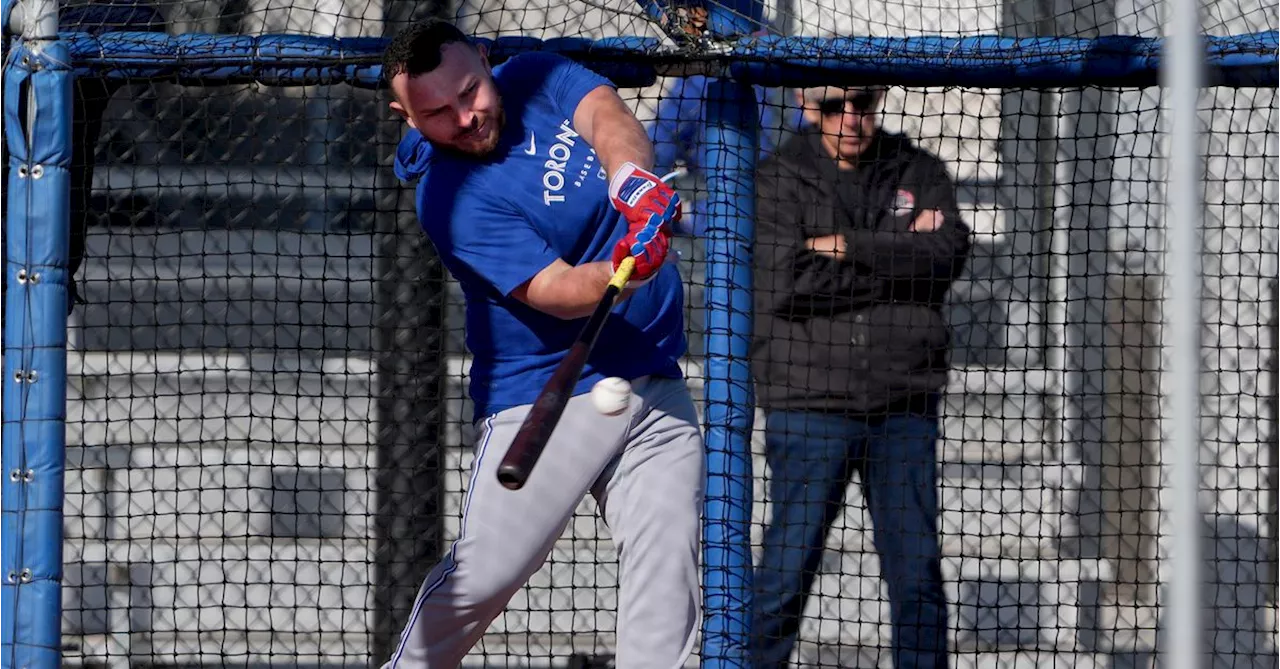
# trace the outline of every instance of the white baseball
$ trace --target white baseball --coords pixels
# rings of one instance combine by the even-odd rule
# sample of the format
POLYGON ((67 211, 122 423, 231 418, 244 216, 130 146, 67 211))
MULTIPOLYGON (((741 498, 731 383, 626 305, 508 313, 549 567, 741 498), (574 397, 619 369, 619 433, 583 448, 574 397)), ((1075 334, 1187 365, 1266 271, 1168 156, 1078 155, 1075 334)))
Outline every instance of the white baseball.
POLYGON ((594 385, 591 392, 591 399, 596 410, 605 415, 613 416, 621 414, 628 408, 631 392, 631 385, 627 380, 617 377, 609 377, 601 380, 594 385))

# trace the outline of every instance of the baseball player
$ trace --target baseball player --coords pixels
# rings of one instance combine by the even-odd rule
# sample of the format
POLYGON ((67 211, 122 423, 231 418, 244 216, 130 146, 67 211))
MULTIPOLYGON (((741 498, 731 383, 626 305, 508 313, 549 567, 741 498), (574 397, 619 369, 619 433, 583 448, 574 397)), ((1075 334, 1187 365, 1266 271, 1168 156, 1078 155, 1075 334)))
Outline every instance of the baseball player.
POLYGON ((417 211, 425 231, 466 296, 466 342, 472 357, 470 393, 479 436, 458 539, 426 578, 388 668, 456 668, 517 590, 539 569, 586 492, 595 496, 618 550, 620 563, 616 661, 619 668, 680 668, 691 653, 700 618, 699 527, 705 472, 703 444, 693 403, 677 362, 685 350, 681 280, 676 266, 666 264, 671 224, 681 216, 678 196, 651 172, 653 149, 644 130, 608 80, 567 59, 548 53, 525 53, 491 69, 484 51, 447 22, 429 19, 396 35, 384 56, 384 73, 395 99, 390 105, 410 126, 398 149, 395 168, 402 181, 417 180, 417 211), (535 399, 602 296, 616 266, 629 255, 636 259, 631 281, 606 324, 541 461, 521 490, 511 491, 498 484, 495 470, 535 399), (632 388, 628 409, 608 416, 592 407, 589 390, 606 376, 628 379, 632 388))

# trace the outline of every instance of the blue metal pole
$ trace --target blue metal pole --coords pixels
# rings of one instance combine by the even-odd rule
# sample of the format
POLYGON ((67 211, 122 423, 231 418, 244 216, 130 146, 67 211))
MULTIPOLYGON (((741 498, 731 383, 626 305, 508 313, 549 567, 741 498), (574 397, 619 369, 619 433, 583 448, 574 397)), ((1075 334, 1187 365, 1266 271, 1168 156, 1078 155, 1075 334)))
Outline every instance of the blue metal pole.
POLYGON ((27 25, 27 39, 16 43, 5 67, 3 96, 9 175, 3 238, 6 245, 3 345, 3 443, 0 449, 3 471, 0 484, 0 648, 0 668, 50 669, 60 665, 62 546, 65 444, 67 291, 69 243, 69 170, 71 159, 72 77, 67 46, 56 40, 55 8, 50 2, 29 15, 39 19, 27 25))
POLYGON ((752 333, 752 247, 754 239, 755 177, 759 124, 756 96, 751 85, 715 79, 707 87, 704 163, 707 167, 709 221, 705 232, 707 260, 705 297, 707 310, 705 392, 708 483, 704 528, 704 618, 702 666, 709 669, 739 668, 748 666, 747 642, 750 632, 752 467, 750 445, 754 414, 749 356, 752 333))

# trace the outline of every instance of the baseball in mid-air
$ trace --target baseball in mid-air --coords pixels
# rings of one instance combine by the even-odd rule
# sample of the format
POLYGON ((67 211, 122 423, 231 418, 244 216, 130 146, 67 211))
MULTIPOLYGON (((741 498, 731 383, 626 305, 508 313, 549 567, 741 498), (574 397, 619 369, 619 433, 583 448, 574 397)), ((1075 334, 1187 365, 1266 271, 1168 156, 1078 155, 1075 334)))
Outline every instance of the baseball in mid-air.
POLYGON ((628 408, 631 392, 631 385, 627 380, 617 377, 609 377, 601 380, 594 385, 591 392, 591 399, 596 410, 605 415, 613 416, 621 414, 628 408))

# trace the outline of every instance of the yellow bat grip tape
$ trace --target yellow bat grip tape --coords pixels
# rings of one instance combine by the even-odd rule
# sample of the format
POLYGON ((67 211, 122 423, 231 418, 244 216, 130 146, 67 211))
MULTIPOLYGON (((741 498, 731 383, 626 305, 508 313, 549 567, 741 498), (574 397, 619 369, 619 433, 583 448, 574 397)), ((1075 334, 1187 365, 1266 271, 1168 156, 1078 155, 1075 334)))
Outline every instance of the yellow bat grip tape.
POLYGON ((624 258, 610 280, 609 285, 615 287, 620 291, 624 289, 635 267, 635 257, 628 256, 624 258))

